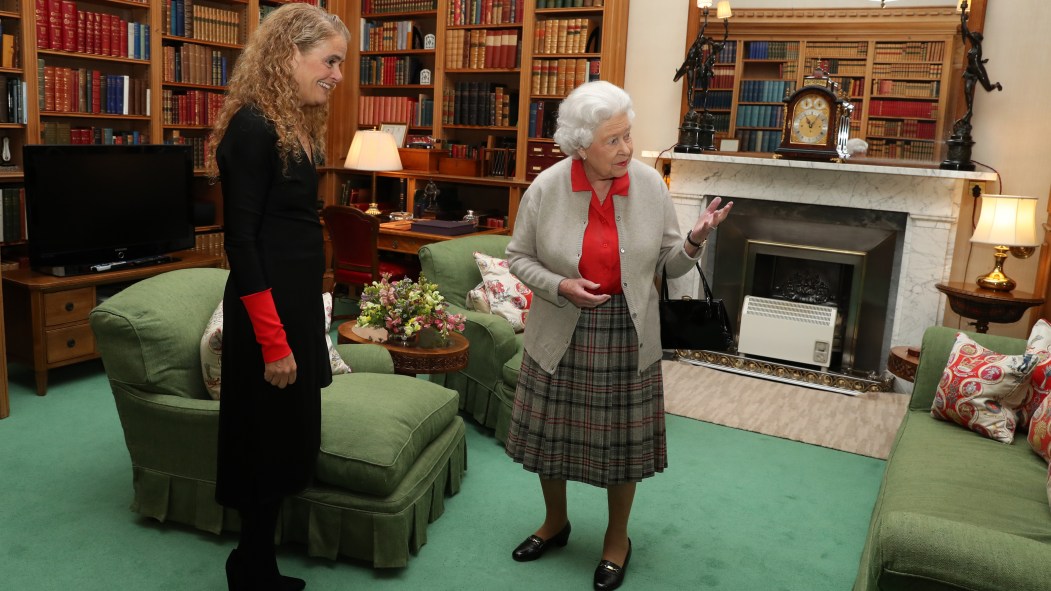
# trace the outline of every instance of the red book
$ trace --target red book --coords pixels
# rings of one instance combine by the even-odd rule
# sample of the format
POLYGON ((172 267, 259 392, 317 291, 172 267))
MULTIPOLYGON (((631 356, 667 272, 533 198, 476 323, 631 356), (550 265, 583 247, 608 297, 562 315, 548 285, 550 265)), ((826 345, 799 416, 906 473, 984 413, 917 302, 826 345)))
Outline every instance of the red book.
POLYGON ((98 55, 102 55, 103 48, 102 47, 103 42, 102 29, 102 13, 90 13, 90 28, 92 35, 91 53, 98 55))
POLYGON ((62 0, 47 0, 47 10, 49 47, 52 49, 63 49, 62 19, 62 0))
POLYGON ((64 51, 76 52, 76 4, 71 0, 61 0, 62 44, 61 46, 64 51))
POLYGON ((101 109, 102 105, 101 100, 101 73, 97 70, 92 70, 91 75, 92 103, 89 110, 93 113, 101 113, 101 109))
POLYGON ((44 69, 45 93, 44 91, 45 99, 44 111, 55 111, 55 66, 45 66, 44 69))
POLYGON ((76 51, 82 53, 88 53, 87 36, 87 29, 88 13, 81 11, 77 11, 76 34, 76 51))
POLYGON ((105 14, 98 14, 100 26, 99 24, 100 49, 99 54, 106 56, 111 55, 110 45, 111 41, 110 26, 110 21, 111 15, 105 14))
POLYGON ((49 16, 48 0, 35 0, 36 35, 37 39, 37 43, 40 49, 51 49, 50 39, 49 16))
POLYGON ((129 22, 122 20, 117 20, 116 25, 118 29, 119 37, 119 47, 120 49, 118 53, 121 57, 129 57, 128 44, 129 46, 128 31, 129 22))

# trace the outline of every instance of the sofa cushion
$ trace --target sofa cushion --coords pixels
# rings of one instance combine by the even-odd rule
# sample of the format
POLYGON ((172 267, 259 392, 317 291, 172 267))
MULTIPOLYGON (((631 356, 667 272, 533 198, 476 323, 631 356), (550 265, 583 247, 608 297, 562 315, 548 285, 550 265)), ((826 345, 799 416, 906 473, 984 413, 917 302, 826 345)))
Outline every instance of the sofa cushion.
POLYGON ((1034 413, 1029 427, 1028 442, 1033 450, 1047 461, 1051 463, 1051 397, 1047 397, 1037 409, 1034 413))
POLYGON ((399 376, 356 373, 335 376, 331 386, 322 391, 322 440, 315 473, 318 480, 357 492, 380 496, 390 494, 398 485, 423 451, 457 417, 458 397, 456 392, 426 381, 407 376, 399 376))
POLYGON ((1032 329, 1027 342, 1027 352, 1037 354, 1044 353, 1044 359, 1036 365, 1027 386, 1027 390, 1018 410, 1018 429, 1023 430, 1029 429, 1029 423, 1035 412, 1051 390, 1051 326, 1045 319, 1039 319, 1032 329))
POLYGON ((533 295, 530 289, 510 272, 507 260, 480 252, 474 252, 474 258, 482 279, 480 284, 468 292, 466 298, 467 308, 497 315, 507 320, 516 332, 524 331, 529 309, 533 295))
POLYGON ((962 333, 958 333, 936 391, 930 414, 937 419, 955 422, 987 437, 1006 443, 1013 442, 1016 422, 1016 409, 1025 393, 1030 376, 1036 364, 1036 358, 1031 354, 1013 355, 1004 355, 981 346, 962 333))

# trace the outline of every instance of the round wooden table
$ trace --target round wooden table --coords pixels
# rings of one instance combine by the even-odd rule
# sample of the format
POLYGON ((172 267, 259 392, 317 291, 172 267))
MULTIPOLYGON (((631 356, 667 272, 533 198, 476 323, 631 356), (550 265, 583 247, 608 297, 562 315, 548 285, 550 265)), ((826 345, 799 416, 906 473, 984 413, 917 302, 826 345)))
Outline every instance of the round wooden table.
POLYGON ((1020 290, 998 291, 982 288, 972 282, 949 282, 936 284, 936 288, 947 295, 951 309, 962 317, 974 319, 977 333, 987 333, 989 322, 998 323, 1012 323, 1021 319, 1027 309, 1044 303, 1044 298, 1020 290))
POLYGON ((919 352, 918 348, 907 346, 896 346, 891 348, 890 354, 887 365, 889 371, 896 376, 904 380, 911 382, 915 381, 915 374, 918 366, 919 358, 919 352))
POLYGON ((378 344, 390 351, 396 373, 407 375, 442 373, 458 371, 466 368, 469 355, 469 342, 462 334, 450 332, 448 346, 440 348, 425 348, 417 346, 403 346, 388 342, 378 342, 358 333, 356 322, 350 320, 338 325, 339 343, 378 344))

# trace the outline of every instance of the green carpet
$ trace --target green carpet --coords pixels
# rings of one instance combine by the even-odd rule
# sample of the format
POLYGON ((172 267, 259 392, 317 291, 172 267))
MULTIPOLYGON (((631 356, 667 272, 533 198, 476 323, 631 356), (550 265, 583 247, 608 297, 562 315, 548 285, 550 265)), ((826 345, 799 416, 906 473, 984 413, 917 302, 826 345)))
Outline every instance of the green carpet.
MULTIPOLYGON (((634 551, 624 589, 679 589, 845 591, 852 585, 884 461, 668 415, 670 469, 639 485, 631 526, 634 551)), ((0 422, 0 579, 5 590, 225 590, 223 564, 236 539, 148 521, 128 511, 132 493, 130 462, 114 406, 99 361, 52 371, 48 396, 33 395, 31 372, 17 364, 10 368, 11 417, 0 422)), ((533 563, 517 564, 508 556, 515 545, 536 528, 542 518, 542 502, 536 478, 509 460, 492 437, 468 419, 469 468, 460 493, 446 501, 446 513, 428 529, 428 542, 404 570, 374 570, 357 562, 310 559, 299 545, 281 548, 280 562, 285 573, 308 579, 308 590, 378 589, 449 590, 588 589, 600 554, 606 515, 604 491, 571 482, 568 494, 573 530, 569 545, 533 563)))

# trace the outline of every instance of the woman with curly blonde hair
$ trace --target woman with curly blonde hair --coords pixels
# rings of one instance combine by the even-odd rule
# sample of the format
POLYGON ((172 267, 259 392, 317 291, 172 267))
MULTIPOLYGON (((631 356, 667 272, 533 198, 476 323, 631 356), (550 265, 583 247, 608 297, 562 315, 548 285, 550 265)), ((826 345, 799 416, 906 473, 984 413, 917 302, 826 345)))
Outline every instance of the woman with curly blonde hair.
POLYGON ((342 79, 341 69, 350 35, 342 21, 317 7, 298 3, 282 6, 263 19, 236 64, 211 139, 210 173, 222 183, 225 243, 230 269, 223 302, 224 317, 216 494, 219 503, 238 510, 241 520, 240 542, 225 564, 230 589, 297 591, 306 587, 303 580, 279 575, 273 540, 282 499, 306 488, 313 473, 320 442, 320 389, 331 383, 321 293, 325 265, 322 230, 315 206, 318 192, 316 167, 324 156, 324 133, 330 93, 342 79))

